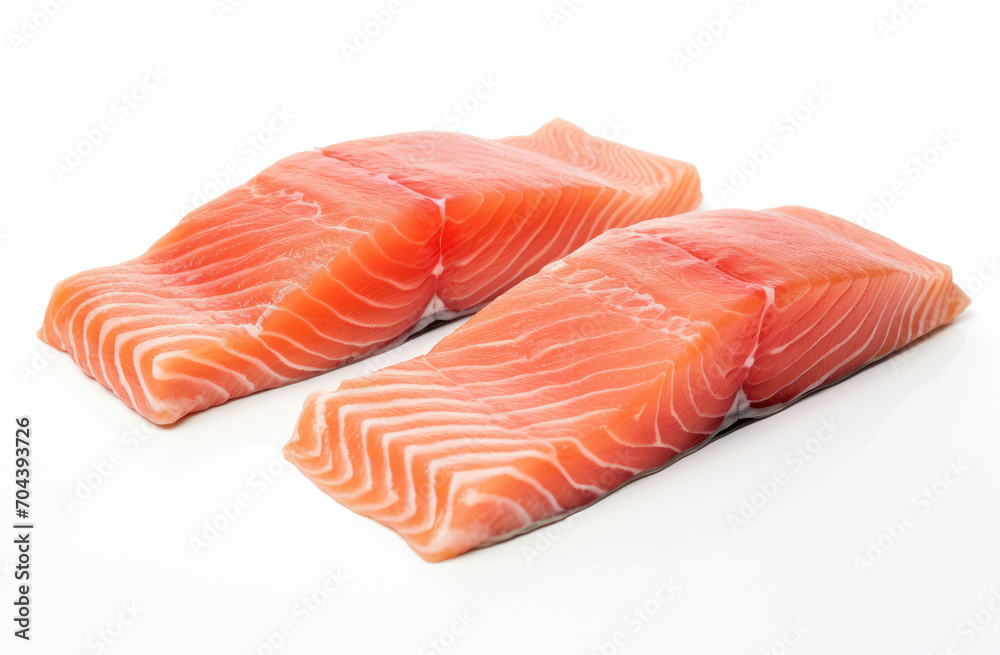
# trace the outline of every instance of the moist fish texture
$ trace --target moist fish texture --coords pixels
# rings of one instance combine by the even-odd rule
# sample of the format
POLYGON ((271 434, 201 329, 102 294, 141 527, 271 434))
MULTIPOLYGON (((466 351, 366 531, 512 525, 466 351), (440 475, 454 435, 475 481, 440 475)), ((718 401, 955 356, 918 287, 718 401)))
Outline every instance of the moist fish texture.
POLYGON ((86 271, 56 285, 38 337, 71 356, 81 368, 150 421, 165 424, 230 399, 316 375, 395 344, 430 323, 468 313, 605 230, 696 208, 702 195, 695 167, 597 138, 558 118, 529 136, 490 140, 443 132, 419 132, 353 141, 286 157, 241 186, 195 210, 141 256, 123 264, 86 271))
POLYGON ((284 453, 316 486, 340 503, 397 531, 422 558, 436 562, 516 535, 589 505, 637 476, 656 470, 741 419, 766 416, 813 390, 836 381, 954 319, 970 301, 952 281, 950 269, 847 221, 804 207, 785 207, 758 212, 735 210, 690 213, 611 230, 505 293, 423 356, 342 383, 338 391, 311 394, 284 453))

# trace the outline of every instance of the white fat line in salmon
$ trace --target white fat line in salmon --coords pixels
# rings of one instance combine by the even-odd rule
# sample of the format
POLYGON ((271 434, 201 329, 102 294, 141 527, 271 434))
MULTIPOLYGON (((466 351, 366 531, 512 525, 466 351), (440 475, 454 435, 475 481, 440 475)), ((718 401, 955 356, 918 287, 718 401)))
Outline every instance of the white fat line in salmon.
MULTIPOLYGON (((970 299, 954 284, 949 269, 844 220, 799 206, 760 211, 692 212, 608 232, 503 295, 424 355, 343 383, 338 391, 314 393, 307 401, 285 455, 322 490, 346 507, 395 529, 426 560, 439 561, 520 535, 565 517, 695 451, 740 422, 770 416, 813 392, 839 381, 952 320, 966 308, 970 299)), ((841 426, 838 418, 786 455, 787 466, 762 484, 733 528, 746 522, 832 441, 841 426)))
POLYGON ((339 144, 287 157, 240 186, 194 210, 142 256, 123 264, 86 271, 57 285, 38 336, 49 344, 70 354, 83 370, 148 419, 162 424, 241 396, 313 376, 388 348, 433 322, 473 312, 510 287, 603 231, 648 218, 690 209, 701 200, 695 167, 591 136, 565 121, 555 120, 529 136, 490 140, 443 132, 406 133, 339 144))

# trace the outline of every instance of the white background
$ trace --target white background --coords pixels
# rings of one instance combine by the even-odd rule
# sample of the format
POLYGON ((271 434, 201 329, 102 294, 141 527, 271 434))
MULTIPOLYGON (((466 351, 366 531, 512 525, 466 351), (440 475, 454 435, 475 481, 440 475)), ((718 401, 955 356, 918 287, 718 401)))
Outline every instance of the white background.
MULTIPOLYGON (((891 0, 667 3, 590 0, 557 22, 558 2, 400 1, 388 25, 349 61, 343 48, 389 2, 246 1, 227 12, 211 0, 67 2, 35 33, 24 25, 41 10, 33 0, 6 0, 2 14, 2 178, 3 400, 0 490, 13 496, 13 417, 27 413, 33 421, 33 641, 23 644, 3 618, 3 653, 403 653, 436 652, 721 653, 997 653, 1000 645, 1000 600, 987 604, 1000 587, 1000 442, 996 425, 1000 230, 996 210, 1000 6, 990 1, 907 3, 899 29, 886 34, 891 0), (639 148, 694 162, 703 174, 707 208, 807 204, 854 220, 881 195, 888 209, 874 211, 872 228, 951 267, 974 303, 961 319, 907 351, 764 421, 743 428, 655 476, 639 481, 561 525, 440 564, 425 564, 392 532, 333 503, 278 457, 307 393, 427 350, 455 323, 415 339, 393 353, 312 380, 229 403, 165 429, 152 427, 34 336, 53 284, 71 273, 135 257, 176 222, 198 192, 235 161, 233 186, 284 155, 353 138, 443 126, 489 137, 528 133, 556 115, 639 148), (780 470, 789 478, 743 527, 734 530, 727 517, 780 470), (243 493, 250 500, 226 530, 196 553, 191 540, 243 493), (67 175, 53 169, 104 118, 113 128, 67 175), (733 191, 718 185, 770 138, 774 152, 733 191), (166 75, 126 117, 115 100, 142 82, 148 66, 166 75), (834 437, 798 470, 787 454, 814 438, 825 422, 837 425, 834 437), (337 571, 348 579, 307 616, 297 604, 337 571), (277 110, 294 115, 264 146, 248 146, 277 110), (816 90, 829 97, 801 113, 792 129, 786 117, 816 90), (858 564, 879 537, 888 548, 870 568, 858 564), (275 652, 265 639, 285 622, 292 632, 275 652), (915 521, 896 538, 884 532, 907 511, 915 521), (85 501, 67 505, 88 478, 100 482, 85 501), (917 179, 910 160, 928 150, 932 161, 917 179), (939 481, 953 462, 967 469, 953 484, 939 481), (139 617, 121 629, 122 604, 135 604, 139 617), (663 603, 655 598, 661 580, 680 587, 663 603), (937 481, 942 494, 932 505, 918 495, 937 481), (456 102, 474 107, 464 118, 452 109, 456 102), (950 128, 953 144, 934 139, 950 128), (886 196, 897 178, 904 192, 886 196)), ((12 501, 0 499, 0 617, 12 614, 12 501)))

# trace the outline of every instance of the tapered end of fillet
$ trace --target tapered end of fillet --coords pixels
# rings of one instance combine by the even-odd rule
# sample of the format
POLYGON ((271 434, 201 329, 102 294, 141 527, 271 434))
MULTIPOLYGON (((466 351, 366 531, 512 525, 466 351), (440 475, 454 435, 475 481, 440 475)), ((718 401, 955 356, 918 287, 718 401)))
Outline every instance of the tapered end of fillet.
POLYGON ((53 291, 50 301, 43 318, 42 324, 36 333, 37 338, 55 349, 62 351, 66 350, 58 330, 54 328, 54 311, 57 306, 56 300, 60 293, 60 289, 64 283, 60 283, 53 291))
POLYGON ((306 450, 308 446, 303 438, 303 436, 297 428, 292 436, 282 449, 282 456, 289 462, 298 467, 306 460, 306 450))
POLYGON ((951 298, 948 309, 947 317, 945 323, 950 323, 968 307, 971 303, 971 299, 957 284, 953 284, 951 298))
POLYGON ((565 130, 574 131, 583 134, 587 134, 585 130, 573 123, 560 117, 556 117, 546 123, 536 130, 535 134, 543 133, 548 131, 565 130))
POLYGON ((36 332, 36 337, 43 342, 52 347, 57 349, 62 350, 61 345, 54 340, 48 337, 45 324, 36 332))
POLYGON ((308 396, 304 402, 302 411, 298 419, 293 434, 282 450, 285 459, 296 466, 310 479, 321 472, 318 468, 324 447, 324 436, 327 430, 325 413, 321 411, 322 399, 328 393, 322 392, 314 392, 308 396))

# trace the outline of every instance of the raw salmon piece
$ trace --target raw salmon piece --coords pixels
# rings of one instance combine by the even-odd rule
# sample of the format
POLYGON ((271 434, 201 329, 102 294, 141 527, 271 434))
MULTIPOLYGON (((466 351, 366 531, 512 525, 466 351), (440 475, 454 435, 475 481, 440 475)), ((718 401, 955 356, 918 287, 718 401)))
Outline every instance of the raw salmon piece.
POLYGON ((124 264, 85 271, 56 285, 38 337, 71 355, 81 368, 152 422, 164 424, 234 398, 322 373, 397 343, 433 321, 471 312, 513 285, 607 229, 689 210, 700 203, 700 186, 695 167, 590 136, 566 121, 554 120, 530 136, 488 140, 453 133, 424 132, 353 141, 285 158, 237 188, 193 211, 143 255, 124 264))
POLYGON ((505 293, 424 356, 343 383, 338 391, 310 395, 284 455, 323 491, 342 504, 397 531, 425 559, 436 562, 516 535, 585 507, 639 475, 653 472, 742 418, 766 416, 811 391, 834 382, 953 319, 970 303, 968 297, 952 282, 950 269, 851 223, 811 209, 787 207, 759 212, 728 210, 690 213, 609 231, 505 293))

